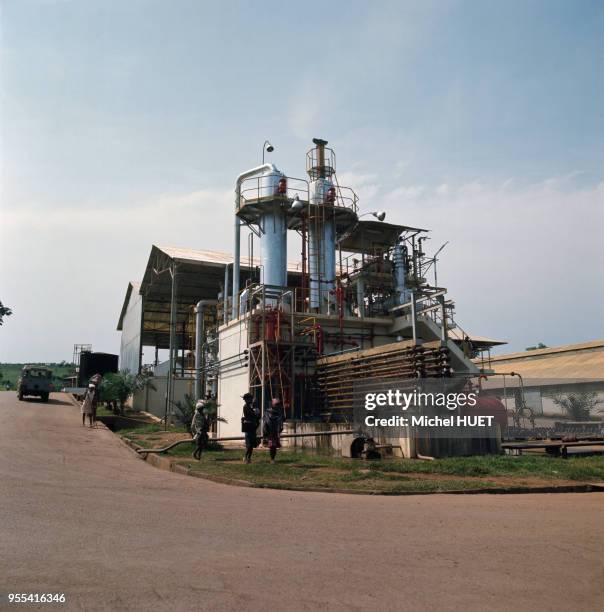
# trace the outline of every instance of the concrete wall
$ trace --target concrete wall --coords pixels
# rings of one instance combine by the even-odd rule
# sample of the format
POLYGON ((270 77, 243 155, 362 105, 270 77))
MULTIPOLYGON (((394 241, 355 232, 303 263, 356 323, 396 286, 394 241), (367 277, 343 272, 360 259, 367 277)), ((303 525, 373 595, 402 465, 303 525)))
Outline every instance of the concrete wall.
MULTIPOLYGON (((249 390, 249 371, 245 360, 234 359, 227 365, 221 365, 221 371, 218 381, 218 393, 219 415, 228 420, 228 423, 218 423, 218 436, 224 436, 241 435, 241 421, 243 402, 241 396, 249 390)), ((236 356, 247 348, 247 331, 244 324, 235 322, 221 328, 219 332, 219 359, 222 363, 227 358, 236 356)))
MULTIPOLYGON (((337 454, 343 454, 347 457, 350 450, 349 446, 356 435, 342 435, 320 436, 313 437, 282 439, 283 447, 337 454), (349 448, 344 448, 345 444, 349 448)), ((283 433, 310 433, 328 431, 344 431, 354 429, 351 425, 343 423, 299 422, 289 422, 285 424, 283 433)), ((402 438, 400 439, 377 439, 376 444, 392 444, 392 456, 409 458, 415 454, 412 438, 402 438)))
MULTIPOLYGON (((133 409, 139 411, 145 411, 161 418, 165 417, 165 407, 167 388, 167 377, 153 377, 153 383, 157 390, 147 389, 136 393, 133 399, 133 409)), ((193 395, 194 383, 193 379, 174 379, 173 401, 182 401, 187 394, 193 395)))

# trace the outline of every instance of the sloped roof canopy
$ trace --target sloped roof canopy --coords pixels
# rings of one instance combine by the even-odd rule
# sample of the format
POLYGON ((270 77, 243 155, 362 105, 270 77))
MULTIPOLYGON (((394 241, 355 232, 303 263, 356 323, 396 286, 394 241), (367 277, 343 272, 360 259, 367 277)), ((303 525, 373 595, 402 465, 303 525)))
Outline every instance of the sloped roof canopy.
POLYGON ((520 373, 525 379, 574 380, 604 380, 604 339, 584 343, 560 346, 501 355, 491 357, 491 368, 497 371, 514 371, 520 373))
POLYGON ((339 241, 340 246, 343 251, 354 253, 372 253, 377 249, 381 249, 388 248, 395 245, 398 241, 398 237, 402 234, 415 234, 429 231, 427 230, 401 225, 388 223, 381 221, 363 220, 357 222, 339 241))
MULTIPOLYGON (((216 299, 224 282, 225 267, 233 263, 233 255, 226 252, 165 247, 153 245, 140 288, 140 293, 143 298, 142 345, 169 348, 169 329, 172 287, 172 270, 176 270, 177 334, 177 348, 188 347, 187 337, 194 333, 194 307, 198 301, 206 299, 216 299)), ((245 282, 260 263, 255 257, 250 268, 248 257, 243 256, 241 260, 241 287, 245 286, 245 282)), ((296 285, 295 277, 300 274, 299 265, 288 263, 289 284, 296 285)), ((130 294, 133 289, 129 288, 120 319, 121 324, 130 294)), ((232 266, 229 272, 229 286, 232 281, 232 266)))

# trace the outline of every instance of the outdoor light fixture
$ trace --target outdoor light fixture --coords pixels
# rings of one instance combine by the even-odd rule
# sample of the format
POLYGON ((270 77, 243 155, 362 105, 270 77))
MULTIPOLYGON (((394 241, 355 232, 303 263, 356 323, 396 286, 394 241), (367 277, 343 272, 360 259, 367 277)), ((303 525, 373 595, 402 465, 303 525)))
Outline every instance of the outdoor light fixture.
POLYGON ((294 195, 294 200, 290 210, 296 212, 302 210, 304 206, 304 204, 299 198, 298 194, 294 195))
POLYGON ((386 212, 384 211, 372 211, 374 212, 370 212, 364 213, 358 217, 359 219, 367 215, 371 215, 373 216, 380 221, 384 221, 384 220, 386 216, 386 212))
POLYGON ((262 159, 263 165, 265 162, 265 152, 269 152, 270 153, 274 151, 274 146, 267 140, 266 139, 263 145, 262 159))

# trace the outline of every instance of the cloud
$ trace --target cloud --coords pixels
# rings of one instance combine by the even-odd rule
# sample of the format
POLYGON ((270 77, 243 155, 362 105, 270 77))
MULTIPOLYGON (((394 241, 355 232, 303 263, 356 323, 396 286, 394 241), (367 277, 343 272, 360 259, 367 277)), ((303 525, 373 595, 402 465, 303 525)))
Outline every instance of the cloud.
POLYGON ((42 212, 33 205, 27 209, 2 211, 0 262, 1 300, 13 308, 14 314, 1 330, 0 361, 69 359, 74 342, 91 342, 96 350, 116 353, 119 349, 119 335, 115 327, 128 281, 141 279, 152 244, 167 244, 200 249, 230 250, 232 246, 233 190, 204 190, 187 193, 164 194, 148 200, 116 206, 99 206, 91 209, 58 208, 42 212))
MULTIPOLYGON (((572 190, 574 177, 563 175, 525 186, 512 179, 498 184, 485 182, 393 185, 389 190, 381 189, 381 177, 360 171, 339 174, 340 183, 352 186, 361 195, 361 210, 386 209, 387 221, 431 229, 428 255, 450 240, 438 263, 438 283, 448 287, 450 297, 456 301, 456 317, 463 327, 474 333, 508 340, 513 350, 541 341, 551 344, 588 340, 604 335, 596 325, 604 298, 601 265, 601 228, 604 222, 604 183, 572 190)), ((35 206, 2 212, 2 248, 0 252, 2 300, 14 308, 15 314, 3 327, 0 360, 32 359, 31 342, 24 346, 22 338, 36 338, 36 359, 68 358, 74 342, 92 342, 96 350, 118 351, 120 335, 114 330, 127 282, 141 278, 152 243, 229 251, 232 247, 233 195, 231 189, 210 189, 179 193, 167 193, 119 207, 98 206, 91 209, 58 208, 42 214, 35 206)), ((300 248, 290 231, 290 258, 299 258, 300 248)))
POLYGON ((431 229, 428 251, 434 252, 444 241, 450 241, 439 262, 438 281, 449 288, 451 297, 457 302, 459 321, 473 332, 509 340, 512 347, 522 349, 537 340, 552 344, 578 341, 603 337, 602 328, 595 325, 604 297, 604 278, 601 268, 601 228, 604 223, 604 182, 588 188, 569 189, 569 184, 576 176, 568 174, 521 187, 512 179, 498 185, 475 181, 459 185, 443 184, 434 187, 406 185, 392 189, 380 197, 389 220, 431 229))
POLYGON ((379 192, 380 188, 377 174, 349 172, 337 173, 338 183, 341 187, 348 187, 354 190, 360 200, 361 206, 365 207, 373 201, 379 192))

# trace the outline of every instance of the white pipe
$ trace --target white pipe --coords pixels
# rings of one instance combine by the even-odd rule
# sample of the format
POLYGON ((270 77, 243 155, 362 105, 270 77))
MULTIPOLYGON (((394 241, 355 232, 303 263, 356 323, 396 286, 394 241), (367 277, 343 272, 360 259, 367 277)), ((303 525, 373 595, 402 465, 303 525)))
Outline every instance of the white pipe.
POLYGON ((197 400, 202 399, 202 394, 201 381, 203 365, 202 361, 203 351, 204 321, 205 307, 211 305, 217 304, 217 300, 207 299, 209 300, 201 300, 196 304, 195 311, 196 317, 195 340, 195 382, 194 393, 197 400))
POLYGON ((239 317, 239 306, 238 301, 240 274, 240 220, 237 213, 240 204, 241 192, 241 185, 244 180, 267 170, 278 172, 278 170, 273 164, 267 163, 260 166, 253 168, 242 173, 236 178, 235 199, 235 213, 234 236, 234 257, 233 268, 232 291, 232 310, 233 308, 232 318, 235 319, 239 317))
POLYGON ((224 305, 223 310, 223 323, 225 326, 228 322, 228 295, 229 275, 228 268, 229 264, 225 264, 224 275, 223 298, 224 305))

